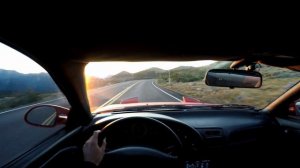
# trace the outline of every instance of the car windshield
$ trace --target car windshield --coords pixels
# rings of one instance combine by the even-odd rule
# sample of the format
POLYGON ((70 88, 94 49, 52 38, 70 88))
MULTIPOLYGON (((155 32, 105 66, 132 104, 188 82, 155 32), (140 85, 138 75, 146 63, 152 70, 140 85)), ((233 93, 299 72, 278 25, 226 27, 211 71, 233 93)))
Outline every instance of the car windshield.
POLYGON ((213 69, 229 69, 232 62, 226 61, 216 61, 207 60, 203 61, 175 62, 92 62, 88 63, 85 69, 86 88, 91 112, 96 112, 106 107, 116 106, 115 103, 122 107, 126 105, 145 106, 164 104, 181 105, 185 105, 190 102, 207 107, 208 106, 224 105, 231 106, 235 105, 244 106, 251 106, 257 109, 261 109, 270 103, 293 86, 299 81, 300 73, 292 70, 261 64, 257 70, 262 74, 263 80, 263 85, 259 88, 235 88, 207 86, 204 81, 205 76, 208 70, 213 69))

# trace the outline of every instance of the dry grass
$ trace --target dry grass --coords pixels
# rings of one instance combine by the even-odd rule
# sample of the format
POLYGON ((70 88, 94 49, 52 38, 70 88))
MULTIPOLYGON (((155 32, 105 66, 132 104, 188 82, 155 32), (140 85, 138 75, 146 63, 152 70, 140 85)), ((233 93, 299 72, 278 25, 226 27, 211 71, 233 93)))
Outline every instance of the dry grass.
POLYGON ((292 78, 269 79, 264 81, 263 86, 258 89, 252 89, 237 88, 233 89, 221 87, 213 87, 205 85, 203 81, 183 83, 174 83, 170 85, 166 83, 160 83, 160 86, 164 87, 183 94, 194 98, 199 100, 203 102, 211 103, 226 104, 241 104, 254 106, 260 109, 264 107, 273 101, 287 90, 292 86, 299 81, 298 77, 292 78))

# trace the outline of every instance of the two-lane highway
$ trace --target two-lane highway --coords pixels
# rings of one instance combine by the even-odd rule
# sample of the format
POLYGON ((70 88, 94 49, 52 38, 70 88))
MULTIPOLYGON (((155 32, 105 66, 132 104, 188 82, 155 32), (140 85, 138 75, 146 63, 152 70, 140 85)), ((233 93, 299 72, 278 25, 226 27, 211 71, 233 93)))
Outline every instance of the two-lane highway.
POLYGON ((92 110, 93 110, 101 106, 109 105, 108 102, 109 102, 115 97, 119 94, 123 92, 138 82, 140 81, 128 81, 126 82, 118 83, 116 84, 103 87, 91 90, 88 90, 88 94, 90 106, 92 110))
POLYGON ((118 103, 122 100, 124 100, 135 97, 138 97, 139 102, 180 102, 182 99, 182 95, 181 95, 177 93, 173 95, 168 91, 157 86, 157 84, 155 84, 154 80, 141 80, 134 86, 129 90, 121 96, 114 102, 118 103))
POLYGON ((182 95, 178 93, 174 92, 161 88, 155 84, 154 80, 136 80, 134 81, 125 82, 102 88, 96 89, 89 91, 89 99, 92 110, 112 104, 118 104, 122 101, 130 98, 137 97, 140 102, 180 102, 182 99, 182 95))
MULTIPOLYGON (((0 112, 0 130, 1 134, 0 147, 0 167, 6 163, 10 160, 27 151, 44 139, 56 131, 61 128, 61 126, 52 128, 41 128, 28 125, 24 121, 24 116, 27 110, 33 107, 35 105, 30 105, 28 106, 20 107, 15 109, 7 110, 9 111, 0 112)), ((129 81, 107 86, 91 90, 88 91, 89 98, 91 109, 93 110, 99 107, 107 106, 113 104, 119 104, 121 101, 129 98, 138 97, 139 102, 178 102, 182 100, 182 95, 178 93, 167 90, 159 87, 155 84, 154 80, 137 80, 133 81, 129 81)), ((64 98, 60 98, 58 99, 45 102, 43 103, 48 104, 53 104, 62 106, 69 107, 67 100, 64 98)))

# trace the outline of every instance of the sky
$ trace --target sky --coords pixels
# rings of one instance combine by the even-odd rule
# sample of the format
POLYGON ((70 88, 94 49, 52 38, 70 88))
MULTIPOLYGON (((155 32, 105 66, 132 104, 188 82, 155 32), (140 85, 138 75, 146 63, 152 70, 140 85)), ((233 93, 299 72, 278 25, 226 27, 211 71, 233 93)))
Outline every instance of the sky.
MULTIPOLYGON (((86 66, 85 73, 88 75, 95 76, 103 78, 125 71, 132 73, 138 72, 150 68, 155 67, 160 68, 165 70, 169 70, 181 66, 191 66, 195 67, 204 66, 212 63, 216 61, 194 61, 190 62, 94 62, 90 63, 86 66)), ((10 70, 14 70, 18 72, 26 74, 30 73, 34 73, 47 72, 43 68, 28 57, 21 53, 5 45, 0 42, 0 69, 10 70)))
POLYGON ((28 57, 21 53, 11 48, 0 42, 0 69, 10 70, 14 70, 18 72, 26 74, 31 73, 35 73, 46 72, 42 67, 28 57))

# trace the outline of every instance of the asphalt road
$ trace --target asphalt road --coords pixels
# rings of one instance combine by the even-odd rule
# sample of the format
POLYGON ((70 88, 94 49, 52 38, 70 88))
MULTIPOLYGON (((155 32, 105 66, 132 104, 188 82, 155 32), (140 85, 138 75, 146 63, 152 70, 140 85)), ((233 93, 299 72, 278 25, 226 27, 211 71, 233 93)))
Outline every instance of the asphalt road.
POLYGON ((90 94, 91 107, 94 110, 99 107, 106 106, 112 104, 118 104, 123 100, 130 99, 128 98, 138 97, 139 102, 178 102, 182 100, 182 96, 178 93, 174 92, 161 88, 160 88, 155 84, 154 80, 135 80, 137 81, 132 81, 120 83, 115 85, 97 89, 94 89, 90 94))
MULTIPOLYGON (((0 141, 0 167, 5 164, 12 159, 16 157, 22 153, 27 151, 40 142, 59 129, 61 129, 61 125, 53 128, 41 128, 29 125, 24 122, 24 116, 27 110, 35 106, 36 105, 31 105, 8 110, 9 111, 0 112, 0 132, 1 136, 0 141)), ((91 102, 92 109, 96 109, 97 107, 110 105, 111 104, 119 104, 121 100, 124 100, 129 98, 138 97, 139 102, 178 102, 182 100, 182 95, 171 91, 160 88, 154 83, 154 80, 139 80, 135 81, 124 82, 100 88, 95 89, 90 92, 91 102)), ((43 102, 45 104, 53 104, 62 106, 69 107, 67 100, 64 98, 59 98, 51 101, 43 102)))

